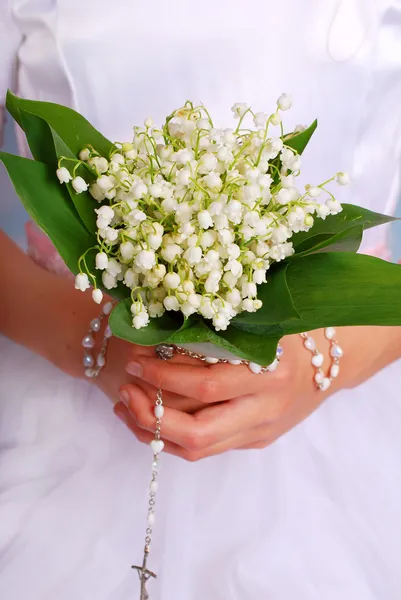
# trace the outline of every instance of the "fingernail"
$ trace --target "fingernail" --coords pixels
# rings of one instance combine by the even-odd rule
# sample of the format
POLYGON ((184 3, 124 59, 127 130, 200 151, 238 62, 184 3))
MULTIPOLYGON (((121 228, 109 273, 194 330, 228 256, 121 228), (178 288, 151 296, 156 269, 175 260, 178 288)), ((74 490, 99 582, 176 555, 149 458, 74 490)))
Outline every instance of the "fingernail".
POLYGON ((127 418, 126 414, 123 410, 117 409, 115 409, 114 413, 123 423, 127 424, 127 418))
POLYGON ((134 362, 130 362, 126 367, 126 371, 132 375, 137 377, 141 377, 142 373, 142 366, 139 364, 134 362))
POLYGON ((128 407, 130 400, 130 396, 127 390, 122 390, 120 393, 120 398, 123 403, 128 407))

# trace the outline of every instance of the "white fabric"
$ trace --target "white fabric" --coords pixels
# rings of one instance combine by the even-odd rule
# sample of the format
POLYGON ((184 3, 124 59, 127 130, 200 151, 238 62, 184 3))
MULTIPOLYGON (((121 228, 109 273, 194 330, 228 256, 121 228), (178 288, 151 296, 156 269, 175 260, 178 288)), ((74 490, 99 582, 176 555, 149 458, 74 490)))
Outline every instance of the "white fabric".
MULTIPOLYGON (((399 190, 401 123, 401 2, 397 0, 280 0, 204 0, 200 3, 178 0, 141 2, 117 0, 12 0, 13 20, 20 33, 18 84, 21 95, 73 105, 109 137, 119 141, 130 137, 131 127, 150 114, 157 120, 188 99, 205 102, 219 123, 227 124, 233 102, 246 100, 258 110, 268 110, 282 91, 292 92, 296 105, 288 117, 289 126, 319 118, 321 123, 304 160, 305 181, 319 182, 340 168, 350 171, 356 183, 339 197, 382 211, 391 209, 399 190)), ((163 455, 152 563, 160 577, 149 585, 152 600, 399 600, 401 584, 401 484, 399 475, 401 404, 397 384, 401 363, 396 363, 356 390, 336 395, 301 425, 267 450, 234 452, 193 464, 163 455)), ((114 417, 109 402, 85 382, 73 381, 39 358, 3 339, 1 343, 0 417, 0 597, 10 600, 128 600, 138 595, 138 576, 129 569, 130 561, 140 561, 151 455, 114 417)), ((374 233, 376 241, 384 240, 384 228, 374 233)), ((9 83, 3 77, 1 94, 9 83)), ((13 58, 6 48, 6 64, 13 58)))

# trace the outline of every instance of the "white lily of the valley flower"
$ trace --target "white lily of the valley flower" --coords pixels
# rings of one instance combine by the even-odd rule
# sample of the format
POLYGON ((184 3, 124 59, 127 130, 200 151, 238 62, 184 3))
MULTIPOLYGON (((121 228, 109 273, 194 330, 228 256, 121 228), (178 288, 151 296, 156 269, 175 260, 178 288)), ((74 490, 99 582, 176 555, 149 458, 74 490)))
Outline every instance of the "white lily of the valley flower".
POLYGON ((350 182, 350 178, 348 173, 344 172, 339 172, 338 174, 337 172, 336 181, 341 185, 348 185, 350 182))
POLYGON ((103 157, 94 157, 88 160, 88 165, 92 167, 100 174, 107 172, 108 168, 109 165, 107 160, 103 157))
POLYGON ((156 256, 154 250, 141 250, 137 255, 135 259, 135 263, 138 267, 144 271, 151 269, 156 265, 156 256))
POLYGON ((275 126, 280 125, 281 122, 281 118, 279 114, 278 113, 274 113, 270 116, 269 120, 271 124, 275 126))
POLYGON ((147 326, 149 322, 149 315, 146 309, 143 309, 143 310, 134 316, 132 321, 134 329, 140 329, 147 326))
POLYGON ((63 167, 62 167, 58 169, 57 168, 56 174, 61 184, 62 183, 67 183, 72 180, 72 177, 70 173, 67 168, 63 167))
POLYGON ((82 177, 78 176, 78 177, 73 178, 71 184, 77 194, 87 191, 88 187, 88 185, 84 179, 82 177))
POLYGON ((105 191, 100 188, 96 182, 92 183, 89 187, 89 192, 94 199, 99 202, 103 201, 105 197, 105 191))
POLYGON ((290 109, 292 105, 292 99, 290 95, 286 94, 282 94, 279 98, 277 102, 278 108, 283 111, 286 111, 290 109))
POLYGON ((120 244, 120 251, 122 259, 126 262, 128 262, 132 260, 135 254, 135 248, 131 241, 127 241, 120 244))
POLYGON ((246 103, 240 102, 238 102, 233 105, 231 109, 234 115, 234 118, 241 118, 249 108, 249 107, 246 103))
MULTIPOLYGON (((132 307, 132 325, 137 328, 146 327, 151 318, 158 318, 167 310, 181 311, 185 317, 198 313, 211 321, 216 330, 225 330, 234 316, 243 311, 254 312, 262 306, 257 297, 257 286, 266 283, 266 270, 275 262, 281 261, 295 252, 290 238, 296 232, 309 230, 316 219, 341 211, 341 204, 331 197, 320 205, 316 201, 317 195, 326 191, 325 186, 306 186, 304 194, 297 189, 297 178, 302 164, 299 155, 288 147, 280 136, 267 138, 268 124, 281 124, 281 113, 291 107, 291 97, 284 94, 278 99, 276 113, 253 113, 255 128, 251 130, 242 121, 249 108, 244 102, 233 105, 234 116, 241 121, 237 129, 216 129, 206 111, 189 103, 173 114, 166 129, 153 128, 153 121, 147 119, 144 127, 135 127, 133 141, 117 145, 109 157, 93 156, 96 152, 87 146, 80 153, 80 160, 86 162, 98 177, 88 189, 94 200, 104 204, 96 210, 97 237, 100 242, 95 260, 96 269, 102 272, 103 287, 110 290, 122 282, 136 297, 132 307)), ((56 174, 61 182, 73 181, 74 188, 79 194, 89 186, 82 177, 72 179, 68 169, 60 168, 56 174)), ((88 289, 89 276, 81 273, 77 280, 79 289, 88 289)), ((337 173, 337 182, 344 184, 350 179, 346 173, 337 173)), ((92 297, 99 299, 102 291, 95 289, 92 297)))
POLYGON ((163 300, 163 304, 166 310, 171 311, 169 310, 178 311, 180 307, 178 299, 174 296, 168 296, 163 300))
POLYGON ((207 229, 211 227, 213 227, 213 221, 212 217, 208 211, 204 210, 199 213, 198 214, 198 220, 199 224, 202 229, 207 229))
POLYGON ((79 154, 79 159, 83 161, 88 161, 90 157, 90 150, 87 148, 85 148, 81 150, 79 154))
POLYGON ((163 282, 164 286, 167 290, 173 290, 177 289, 180 285, 181 281, 180 277, 178 273, 172 272, 170 272, 165 275, 163 282))
POLYGON ((79 273, 75 278, 75 289, 77 289, 84 292, 85 291, 90 287, 89 279, 87 274, 83 273, 79 273))
POLYGON ((107 269, 108 265, 108 257, 106 253, 104 252, 100 252, 96 255, 95 260, 96 269, 103 270, 107 269))
POLYGON ((112 274, 106 271, 105 270, 102 274, 102 281, 105 288, 109 290, 114 288, 117 287, 117 282, 116 277, 112 275, 112 274))
POLYGON ((268 120, 269 119, 269 115, 265 113, 261 112, 255 114, 254 121, 255 126, 259 128, 265 128, 268 120))

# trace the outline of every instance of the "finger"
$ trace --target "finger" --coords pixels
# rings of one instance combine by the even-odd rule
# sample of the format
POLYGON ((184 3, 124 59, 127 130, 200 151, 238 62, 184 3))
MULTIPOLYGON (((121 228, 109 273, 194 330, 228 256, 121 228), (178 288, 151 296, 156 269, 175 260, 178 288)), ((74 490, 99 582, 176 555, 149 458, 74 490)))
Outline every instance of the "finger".
MULTIPOLYGON (((157 355, 155 346, 143 346, 131 344, 132 359, 135 363, 136 358, 140 359, 151 358, 156 358, 160 360, 157 355)), ((176 364, 186 364, 194 366, 203 366, 203 364, 197 359, 191 357, 187 355, 178 353, 175 352, 170 360, 168 358, 168 362, 176 364)))
MULTIPOLYGON (((163 435, 166 439, 191 450, 203 450, 208 447, 221 443, 228 439, 255 427, 261 423, 264 418, 258 397, 250 395, 205 408, 192 415, 186 414, 173 408, 166 407, 162 423, 162 429, 163 435)), ((153 431, 155 427, 154 403, 139 386, 128 385, 121 390, 129 395, 128 407, 137 423, 140 427, 149 431, 153 431)))
POLYGON ((205 366, 195 366, 161 361, 155 358, 137 356, 135 361, 131 361, 126 368, 129 373, 145 381, 158 388, 182 395, 184 389, 185 395, 205 403, 213 403, 227 400, 231 398, 253 393, 270 384, 274 381, 276 386, 280 380, 286 377, 286 370, 282 364, 274 373, 253 374, 246 365, 233 366, 228 364, 220 364, 205 366))
MULTIPOLYGON (((204 408, 206 406, 199 401, 163 390, 163 405, 189 414, 193 414, 204 408)), ((136 378, 133 382, 132 382, 143 390, 153 404, 157 396, 157 388, 140 379, 136 378)))
MULTIPOLYGON (((242 433, 219 444, 200 450, 189 450, 167 440, 165 442, 164 451, 168 453, 182 458, 185 460, 192 462, 223 453, 229 450, 239 448, 246 440, 246 434, 242 433)), ((133 418, 126 406, 121 402, 114 406, 114 412, 119 419, 126 424, 126 425, 142 443, 149 444, 154 439, 154 435, 139 427, 133 418)))

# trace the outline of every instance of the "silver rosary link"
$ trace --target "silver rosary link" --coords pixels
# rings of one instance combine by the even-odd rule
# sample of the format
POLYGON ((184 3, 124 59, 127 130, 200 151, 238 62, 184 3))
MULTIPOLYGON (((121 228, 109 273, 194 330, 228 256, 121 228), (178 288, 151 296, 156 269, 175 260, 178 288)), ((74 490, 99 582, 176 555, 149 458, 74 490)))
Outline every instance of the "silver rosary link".
POLYGON ((142 566, 133 566, 132 568, 137 570, 141 584, 140 591, 140 600, 149 600, 149 595, 146 588, 147 582, 151 577, 156 579, 156 574, 147 568, 147 561, 149 556, 152 541, 153 527, 155 520, 155 513, 156 495, 158 484, 157 480, 159 469, 159 456, 164 447, 164 443, 161 439, 161 424, 164 411, 162 395, 162 390, 158 388, 154 411, 156 419, 155 437, 150 444, 153 452, 152 471, 152 475, 150 485, 147 522, 148 524, 146 531, 144 553, 142 566))

